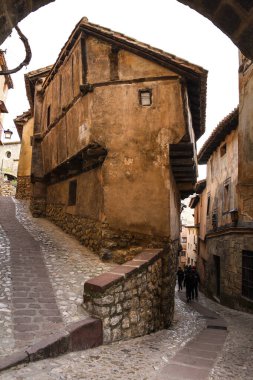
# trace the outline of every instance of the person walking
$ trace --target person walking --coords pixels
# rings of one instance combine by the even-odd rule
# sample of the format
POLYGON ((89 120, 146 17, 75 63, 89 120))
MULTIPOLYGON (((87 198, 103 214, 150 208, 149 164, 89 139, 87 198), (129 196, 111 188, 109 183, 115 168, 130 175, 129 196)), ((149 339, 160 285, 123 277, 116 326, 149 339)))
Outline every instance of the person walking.
POLYGON ((197 271, 195 266, 192 267, 193 279, 193 296, 197 301, 198 299, 198 289, 200 281, 200 277, 197 271))
POLYGON ((177 275, 178 287, 178 291, 182 290, 183 289, 182 284, 183 286, 184 274, 184 273, 182 269, 180 268, 182 267, 178 267, 177 275))
POLYGON ((194 293, 193 295, 194 287, 194 279, 192 270, 191 266, 189 266, 186 272, 184 281, 186 289, 186 294, 187 302, 189 302, 193 299, 194 293))

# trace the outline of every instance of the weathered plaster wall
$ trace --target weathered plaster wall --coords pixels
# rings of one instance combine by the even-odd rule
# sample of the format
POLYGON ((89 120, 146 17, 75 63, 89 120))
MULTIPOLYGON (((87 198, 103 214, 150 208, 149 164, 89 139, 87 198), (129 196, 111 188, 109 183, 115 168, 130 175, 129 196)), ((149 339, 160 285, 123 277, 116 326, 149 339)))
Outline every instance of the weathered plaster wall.
POLYGON ((207 231, 212 230, 212 216, 214 212, 218 217, 218 227, 231 223, 231 218, 229 211, 238 207, 236 189, 238 178, 238 134, 237 130, 231 132, 224 140, 212 155, 207 164, 207 184, 206 186, 207 198, 210 193, 210 203, 209 212, 207 215, 207 231), (229 179, 229 201, 228 210, 226 210, 224 196, 224 182, 229 179), (226 153, 221 157, 221 148, 224 143, 226 144, 226 153))
POLYGON ((150 62, 145 59, 134 54, 124 50, 120 50, 118 56, 118 70, 119 80, 138 79, 136 78, 155 77, 163 76, 176 75, 172 71, 157 64, 150 62))
POLYGON ((29 176, 31 173, 31 165, 32 151, 31 138, 33 135, 34 122, 34 118, 32 118, 28 120, 28 121, 23 127, 21 146, 20 153, 20 157, 18 167, 18 176, 22 177, 23 176, 29 176))
POLYGON ((240 58, 241 68, 239 78, 240 97, 239 116, 239 173, 238 184, 239 206, 240 217, 245 222, 253 222, 253 110, 252 106, 253 96, 253 65, 250 61, 241 56, 240 58))
POLYGON ((21 145, 19 142, 15 142, 11 143, 3 143, 5 144, 0 146, 0 170, 2 174, 9 174, 13 176, 17 177, 18 164, 21 145))

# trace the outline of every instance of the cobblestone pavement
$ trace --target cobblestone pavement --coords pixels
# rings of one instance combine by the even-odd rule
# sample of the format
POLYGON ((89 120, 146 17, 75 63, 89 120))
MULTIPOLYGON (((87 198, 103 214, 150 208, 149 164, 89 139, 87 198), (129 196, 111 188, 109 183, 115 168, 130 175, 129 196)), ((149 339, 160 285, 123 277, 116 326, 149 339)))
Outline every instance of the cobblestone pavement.
MULTIPOLYGON (((179 300, 176 294, 176 310, 173 324, 170 329, 127 341, 120 342, 83 351, 67 354, 57 358, 48 359, 16 367, 0 374, 0 380, 100 380, 114 380, 118 379, 129 380, 154 380, 157 375, 186 343, 198 335, 205 327, 205 321, 190 306, 179 300)), ((24 224, 26 229, 40 242, 58 306, 64 322, 70 322, 83 317, 81 305, 83 282, 90 277, 109 269, 110 265, 102 264, 97 257, 49 222, 43 219, 32 219, 27 213, 27 206, 25 202, 20 203, 15 201, 18 219, 24 224)), ((200 295, 199 302, 204 306, 220 314, 226 321, 228 328, 228 336, 224 346, 210 374, 210 380, 228 380, 233 379, 240 380, 253 379, 253 315, 229 309, 211 301, 200 295)), ((5 327, 0 329, 0 347, 6 346, 6 350, 12 351, 15 344, 12 335, 10 300, 12 296, 12 291, 8 268, 9 242, 5 233, 0 227, 0 248, 1 258, 0 281, 5 284, 0 290, 0 323, 5 327)))
POLYGON ((16 201, 6 197, 1 197, 0 236, 0 357, 27 346, 37 340, 42 338, 58 329, 63 330, 65 324, 82 319, 87 315, 81 306, 83 289, 83 283, 89 278, 109 270, 111 265, 102 263, 96 255, 92 253, 49 221, 41 219, 33 219, 28 210, 28 203, 16 201), (15 204, 16 206, 16 219, 15 216, 15 204))
POLYGON ((119 342, 80 352, 67 354, 60 357, 32 363, 9 370, 0 375, 0 380, 46 380, 50 379, 59 380, 117 380, 115 379, 137 380, 154 379, 157 373, 182 346, 204 328, 205 322, 200 318, 198 314, 177 298, 176 301, 176 311, 173 325, 170 329, 161 331, 150 335, 126 341, 119 342))
POLYGON ((214 367, 211 372, 210 380, 228 380, 232 379, 241 380, 249 380, 253 379, 253 314, 249 314, 224 307, 202 296, 200 298, 201 304, 221 315, 227 323, 228 327, 228 336, 222 351, 218 358, 214 367))
MULTIPOLYGON (((117 380, 121 379, 128 380, 152 380, 156 378, 157 374, 182 347, 205 327, 205 323, 199 315, 191 309, 190 305, 184 303, 176 297, 176 306, 175 319, 173 325, 170 329, 161 331, 151 335, 127 341, 115 343, 80 352, 67 354, 54 359, 49 359, 14 368, 5 372, 0 376, 0 380, 100 380, 117 380)), ((253 367, 253 315, 232 310, 215 303, 200 294, 200 303, 221 315, 226 321, 228 325, 228 336, 222 351, 210 373, 209 380, 248 380, 252 379, 253 367)), ((168 380, 171 378, 168 373, 168 380)))

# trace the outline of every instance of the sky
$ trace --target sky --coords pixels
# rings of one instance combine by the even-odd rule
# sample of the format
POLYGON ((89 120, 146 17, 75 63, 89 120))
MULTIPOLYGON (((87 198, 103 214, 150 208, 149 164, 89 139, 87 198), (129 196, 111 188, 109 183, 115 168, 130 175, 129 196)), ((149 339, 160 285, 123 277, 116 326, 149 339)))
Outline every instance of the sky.
MULTIPOLYGON (((199 149, 220 121, 238 105, 238 49, 225 35, 208 20, 188 7, 179 3, 175 0, 129 0, 123 3, 116 0, 56 0, 55 2, 41 8, 19 23, 19 27, 29 40, 32 52, 32 59, 28 67, 13 75, 14 89, 9 91, 6 104, 9 113, 4 120, 4 129, 10 128, 14 133, 13 140, 18 138, 13 119, 28 109, 29 105, 26 97, 24 81, 24 74, 28 72, 54 63, 59 53, 75 26, 83 16, 87 17, 89 21, 122 33, 194 63, 203 67, 209 71, 208 78, 207 103, 206 132, 199 140, 197 145, 199 149)), ((25 53, 24 48, 15 31, 1 46, 1 50, 7 49, 6 58, 9 69, 15 67, 24 59, 25 53)))

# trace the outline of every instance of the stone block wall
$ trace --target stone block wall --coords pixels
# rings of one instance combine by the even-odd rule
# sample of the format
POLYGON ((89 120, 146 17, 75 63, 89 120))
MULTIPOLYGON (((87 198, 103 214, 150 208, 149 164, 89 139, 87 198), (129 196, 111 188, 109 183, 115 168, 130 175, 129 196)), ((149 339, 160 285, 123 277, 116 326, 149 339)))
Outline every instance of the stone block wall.
POLYGON ((173 318, 174 308, 175 266, 175 259, 172 246, 166 250, 150 249, 145 249, 132 260, 122 265, 115 266, 109 273, 105 273, 87 281, 84 285, 84 306, 91 315, 101 319, 103 323, 104 343, 109 343, 115 341, 137 337, 168 327, 171 323, 173 318))
POLYGON ((168 244, 169 244, 169 239, 165 237, 154 236, 112 229, 107 223, 101 222, 65 212, 65 207, 61 204, 48 204, 46 208, 46 216, 52 221, 66 232, 76 237, 80 242, 94 251, 98 252, 104 249, 111 251, 111 258, 117 263, 121 264, 132 258, 136 255, 136 249, 132 247, 144 247, 161 248, 168 244))
POLYGON ((13 182, 9 181, 0 180, 0 196, 15 196, 16 192, 16 187, 11 183, 13 182))
POLYGON ((220 303, 239 310, 243 310, 249 312, 253 312, 253 300, 248 299, 242 295, 242 254, 243 250, 252 251, 253 253, 253 231, 248 230, 243 231, 243 230, 237 232, 234 230, 229 233, 210 238, 207 241, 208 258, 206 262, 206 277, 204 287, 204 291, 210 296, 216 296, 216 273, 214 259, 214 255, 219 256, 220 258, 220 303))
POLYGON ((19 199, 30 199, 31 195, 31 180, 30 176, 19 176, 17 179, 17 183, 16 198, 19 199))

